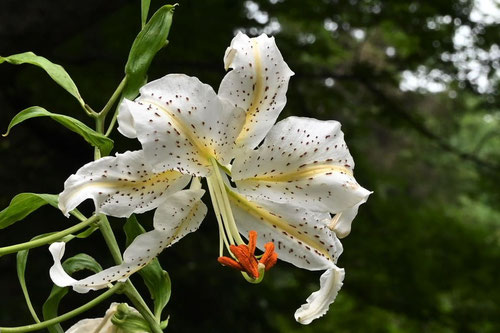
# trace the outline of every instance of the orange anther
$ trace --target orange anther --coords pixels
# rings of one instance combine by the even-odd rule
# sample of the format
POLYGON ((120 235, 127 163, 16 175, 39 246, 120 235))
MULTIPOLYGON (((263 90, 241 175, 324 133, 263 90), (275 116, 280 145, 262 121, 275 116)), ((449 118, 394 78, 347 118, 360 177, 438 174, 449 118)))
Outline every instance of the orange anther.
POLYGON ((276 252, 274 252, 274 244, 271 242, 269 242, 264 245, 265 249, 265 251, 259 262, 265 265, 266 271, 267 271, 276 264, 278 256, 276 252))
POLYGON ((274 252, 274 245, 271 241, 264 245, 265 251, 261 259, 258 261, 254 253, 256 248, 257 238, 257 232, 253 231, 249 231, 249 240, 248 245, 242 244, 237 246, 231 244, 230 249, 238 261, 228 257, 219 257, 218 262, 222 264, 247 273, 250 276, 256 280, 259 276, 258 265, 260 263, 264 264, 266 271, 276 264, 278 256, 276 252, 274 252))
POLYGON ((249 232, 249 236, 248 247, 249 252, 253 255, 255 253, 257 238, 257 232, 252 230, 252 231, 249 232))
POLYGON ((219 257, 218 260, 219 263, 225 266, 228 266, 238 270, 243 270, 243 268, 240 264, 240 263, 231 258, 227 257, 219 257))

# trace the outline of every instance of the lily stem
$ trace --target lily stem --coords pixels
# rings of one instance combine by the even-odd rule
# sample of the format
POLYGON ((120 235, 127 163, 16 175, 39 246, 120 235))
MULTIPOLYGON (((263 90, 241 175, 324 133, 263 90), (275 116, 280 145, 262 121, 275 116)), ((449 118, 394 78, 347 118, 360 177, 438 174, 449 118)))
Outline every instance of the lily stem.
POLYGON ((107 218, 105 215, 101 215, 101 219, 99 224, 99 228, 115 262, 119 266, 122 262, 122 257, 120 249, 118 245, 114 234, 107 218))
POLYGON ((127 280, 125 284, 124 294, 128 297, 136 309, 140 312, 143 317, 148 323, 153 333, 162 333, 163 331, 161 328, 154 315, 151 311, 148 306, 143 299, 130 280, 127 280))
MULTIPOLYGON (((105 134, 106 137, 109 137, 116 123, 118 114, 119 104, 120 104, 122 99, 123 99, 123 95, 118 102, 118 104, 115 109, 115 111, 106 131, 105 134)), ((115 93, 119 91, 121 93, 127 82, 127 77, 125 77, 120 84, 120 85, 115 93)), ((117 94, 117 96, 115 98, 119 96, 117 94)))
POLYGON ((127 77, 124 77, 104 107, 99 113, 98 116, 104 120, 105 117, 121 94, 122 91, 125 86, 127 81, 127 77))
POLYGON ((0 256, 25 250, 45 245, 57 241, 66 236, 72 233, 80 230, 94 223, 98 222, 102 218, 99 216, 93 216, 71 227, 48 236, 27 242, 5 247, 0 248, 0 256))
POLYGON ((23 326, 15 327, 0 327, 0 332, 5 333, 24 332, 28 332, 40 330, 62 322, 67 320, 80 314, 92 308, 123 288, 123 283, 117 283, 111 288, 94 299, 87 303, 71 311, 59 316, 46 321, 40 322, 40 323, 23 326))
MULTIPOLYGON (((130 300, 143 317, 148 323, 153 333, 163 333, 153 314, 143 299, 130 280, 127 280, 125 284, 124 293, 130 300)), ((101 222, 99 224, 100 230, 115 262, 118 265, 122 263, 122 256, 117 241, 106 216, 102 216, 101 222)))

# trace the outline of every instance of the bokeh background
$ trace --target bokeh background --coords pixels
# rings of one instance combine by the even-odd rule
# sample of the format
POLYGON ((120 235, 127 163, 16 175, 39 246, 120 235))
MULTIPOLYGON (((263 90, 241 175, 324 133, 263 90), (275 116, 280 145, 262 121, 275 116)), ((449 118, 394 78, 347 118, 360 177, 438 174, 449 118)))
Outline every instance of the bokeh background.
MULTIPOLYGON (((218 244, 217 225, 210 215, 199 230, 159 256, 163 267, 170 272, 174 292, 166 311, 170 316, 169 332, 217 331, 227 332, 500 332, 500 110, 498 88, 500 62, 500 10, 494 0, 426 1, 337 0, 297 1, 293 0, 211 1, 179 0, 167 47, 158 54, 150 69, 150 79, 177 72, 196 76, 216 88, 224 74, 222 56, 237 29, 254 36, 263 32, 276 36, 277 44, 295 75, 291 80, 287 105, 281 117, 293 115, 340 120, 356 165, 355 174, 359 183, 375 192, 361 208, 350 236, 343 240, 344 252, 338 264, 346 269, 345 286, 327 315, 305 328, 294 322, 293 313, 319 285, 319 273, 303 271, 285 263, 279 263, 259 286, 246 283, 238 273, 217 264, 218 244)), ((100 110, 122 78, 129 48, 140 27, 140 1, 0 0, 0 56, 31 50, 66 67, 88 104, 100 110)), ((27 121, 0 142, 0 208, 6 207, 13 196, 19 192, 60 193, 65 179, 93 157, 93 151, 82 139, 51 120, 40 118, 27 121)), ((14 114, 36 104, 50 111, 70 115, 92 125, 74 99, 33 66, 0 65, 0 126, 3 131, 14 114)), ((0 258, 0 326, 31 324, 17 279, 14 254, 0 258)), ((0 232, 0 247, 26 240, 42 232, 64 229, 74 223, 52 207, 44 207, 24 220, 0 232)), ((46 246, 30 252, 26 280, 38 313, 52 286, 47 275, 51 262, 46 246)), ((67 256, 85 251, 106 266, 113 263, 98 232, 85 240, 71 241, 67 256)), ((90 299, 96 293, 82 296, 72 292, 61 302, 62 311, 67 311, 90 299)), ((116 152, 138 148, 136 141, 121 138, 115 130, 116 152)), ((110 221, 123 245, 122 220, 110 221)), ((82 316, 101 316, 109 302, 82 316)), ((151 225, 151 213, 138 216, 145 226, 151 225)), ((152 13, 163 1, 152 0, 152 13)), ((84 212, 91 213, 92 207, 84 204, 84 212)))

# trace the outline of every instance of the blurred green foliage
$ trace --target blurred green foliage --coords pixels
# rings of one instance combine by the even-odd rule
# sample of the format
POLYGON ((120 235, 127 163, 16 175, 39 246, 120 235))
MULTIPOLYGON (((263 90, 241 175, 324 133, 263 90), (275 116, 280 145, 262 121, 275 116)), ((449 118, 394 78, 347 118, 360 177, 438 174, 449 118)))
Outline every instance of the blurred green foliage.
MULTIPOLYGON (((327 316, 303 328, 294 321, 293 312, 318 285, 319 274, 299 270, 282 262, 268 274, 260 286, 249 285, 238 274, 217 264, 218 240, 214 217, 207 218, 201 229, 161 255, 160 260, 172 279, 172 297, 165 311, 171 314, 168 330, 173 332, 214 331, 259 332, 500 332, 500 134, 500 112, 498 82, 500 25, 472 18, 473 0, 396 1, 358 0, 297 1, 293 0, 211 1, 181 0, 176 10, 167 47, 158 53, 148 74, 151 80, 176 71, 195 76, 216 88, 224 74, 222 56, 236 29, 255 35, 263 31, 275 34, 278 46, 295 75, 291 80, 284 116, 294 115, 341 120, 347 141, 356 162, 356 179, 375 194, 361 208, 350 236, 343 240, 345 250, 338 264, 346 269, 345 285, 327 316), (407 91, 400 82, 411 72, 428 74, 426 83, 407 91), (466 46, 458 46, 456 38, 468 30, 472 37, 466 46), (473 71, 472 64, 483 73, 484 81, 473 71)), ((121 80, 130 45, 141 26, 140 1, 90 0, 83 3, 35 0, 23 3, 12 0, 3 0, 0 16, 0 55, 4 56, 30 50, 66 67, 87 103, 97 109, 101 108, 121 80)), ((22 192, 59 193, 65 179, 92 158, 92 150, 77 136, 71 136, 58 124, 46 119, 34 119, 0 142, 0 207, 4 208, 15 194, 22 192)), ((92 126, 76 102, 36 68, 1 65, 0 70, 0 124, 4 129, 15 113, 34 104, 81 120, 92 126)), ((0 257, 1 325, 27 324, 30 318, 16 277, 13 257, 0 257)), ((58 212, 48 207, 0 233, 0 245, 26 241, 38 233, 65 228, 69 222, 58 212)), ((28 287, 38 311, 50 292, 48 269, 52 261, 44 248, 31 252, 26 275, 28 287)), ((112 263, 97 232, 92 238, 72 243, 73 254, 90 249, 104 267, 112 263)), ((136 143, 114 134, 116 152, 137 148, 136 143)), ((60 305, 67 310, 84 301, 74 293, 60 305)), ((102 316, 108 303, 86 316, 102 316)), ((124 221, 112 220, 118 234, 124 221)), ((165 3, 152 0, 152 11, 165 3)), ((140 221, 151 219, 147 213, 140 221)))

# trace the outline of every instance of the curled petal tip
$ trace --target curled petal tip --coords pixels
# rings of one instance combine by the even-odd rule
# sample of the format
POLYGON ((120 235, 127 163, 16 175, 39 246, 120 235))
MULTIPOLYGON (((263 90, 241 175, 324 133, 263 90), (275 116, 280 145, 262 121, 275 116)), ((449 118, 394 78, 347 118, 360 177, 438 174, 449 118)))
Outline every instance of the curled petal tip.
POLYGON ((301 306, 294 314, 296 321, 304 325, 308 325, 314 320, 323 316, 327 313, 329 307, 334 301, 339 291, 343 284, 345 273, 344 269, 333 266, 333 267, 325 271, 320 278, 320 289, 314 292, 307 298, 306 303, 301 306))

